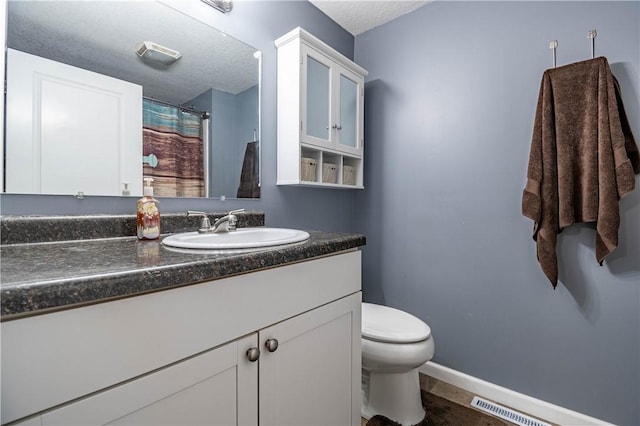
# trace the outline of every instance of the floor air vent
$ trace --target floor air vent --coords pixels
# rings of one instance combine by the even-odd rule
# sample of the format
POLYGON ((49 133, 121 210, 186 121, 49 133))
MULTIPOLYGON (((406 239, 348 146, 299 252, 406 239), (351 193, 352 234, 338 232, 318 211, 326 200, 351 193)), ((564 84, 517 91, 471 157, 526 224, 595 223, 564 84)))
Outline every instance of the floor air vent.
POLYGON ((471 402, 471 406, 518 425, 523 426, 551 426, 549 423, 543 422, 518 412, 475 396, 471 402))

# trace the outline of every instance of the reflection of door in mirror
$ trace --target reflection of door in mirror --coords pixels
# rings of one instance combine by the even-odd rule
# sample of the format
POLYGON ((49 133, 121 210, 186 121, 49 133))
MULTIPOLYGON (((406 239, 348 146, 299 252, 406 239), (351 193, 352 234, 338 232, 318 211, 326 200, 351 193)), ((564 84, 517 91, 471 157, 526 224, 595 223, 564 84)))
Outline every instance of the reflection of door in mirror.
POLYGON ((142 90, 141 86, 14 50, 8 49, 7 87, 6 164, 6 191, 15 193, 76 194, 81 192, 87 195, 120 195, 126 182, 134 196, 142 194, 142 140, 141 128, 142 118, 142 90))

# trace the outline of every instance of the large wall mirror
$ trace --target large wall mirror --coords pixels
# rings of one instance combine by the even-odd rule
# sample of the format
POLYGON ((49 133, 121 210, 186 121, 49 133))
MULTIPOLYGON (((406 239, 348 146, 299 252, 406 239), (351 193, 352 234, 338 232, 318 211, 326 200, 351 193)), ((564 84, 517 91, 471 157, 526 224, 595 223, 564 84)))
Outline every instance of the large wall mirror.
POLYGON ((25 194, 142 195, 142 177, 153 177, 156 196, 260 198, 260 78, 261 56, 258 50, 164 4, 156 1, 37 1, 9 0, 7 22, 7 89, 6 96, 4 192, 25 194))

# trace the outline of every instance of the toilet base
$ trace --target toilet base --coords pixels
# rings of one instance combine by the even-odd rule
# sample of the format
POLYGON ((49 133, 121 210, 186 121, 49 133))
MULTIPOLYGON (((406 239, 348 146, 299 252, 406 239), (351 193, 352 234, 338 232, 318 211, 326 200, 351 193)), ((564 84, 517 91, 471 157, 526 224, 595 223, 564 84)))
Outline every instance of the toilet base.
POLYGON ((422 405, 419 381, 418 369, 403 373, 380 373, 364 371, 363 380, 363 393, 362 416, 369 419, 375 415, 382 415, 404 426, 415 425, 422 421, 425 415, 425 411, 422 405))

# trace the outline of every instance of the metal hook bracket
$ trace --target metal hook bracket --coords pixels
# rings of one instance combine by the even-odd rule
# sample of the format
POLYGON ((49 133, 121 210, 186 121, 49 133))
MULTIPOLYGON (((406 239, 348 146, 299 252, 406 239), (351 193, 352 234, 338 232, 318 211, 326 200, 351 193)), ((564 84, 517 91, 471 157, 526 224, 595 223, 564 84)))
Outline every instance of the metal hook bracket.
POLYGON ((549 43, 549 47, 552 51, 552 58, 553 68, 556 68, 556 50, 558 46, 558 41, 556 40, 554 40, 549 43))
POLYGON ((596 29, 595 29, 588 31, 587 36, 589 40, 590 38, 591 44, 591 58, 593 59, 595 56, 595 48, 594 43, 595 45, 595 39, 597 35, 597 33, 596 29))

